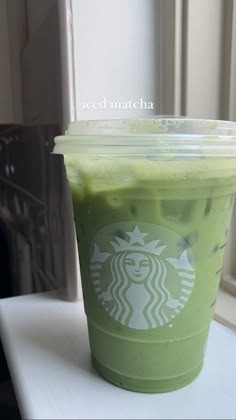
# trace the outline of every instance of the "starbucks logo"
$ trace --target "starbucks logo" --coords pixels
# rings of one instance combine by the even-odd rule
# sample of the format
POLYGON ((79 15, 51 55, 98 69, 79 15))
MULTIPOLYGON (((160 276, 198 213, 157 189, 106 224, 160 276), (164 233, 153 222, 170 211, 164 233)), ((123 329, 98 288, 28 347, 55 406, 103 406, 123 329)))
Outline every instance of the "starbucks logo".
POLYGON ((107 226, 97 233, 91 248, 90 269, 92 281, 98 298, 106 311, 114 320, 127 327, 142 330, 160 327, 171 322, 186 305, 192 292, 195 278, 194 261, 193 255, 188 243, 176 233, 160 226, 146 223, 124 222, 107 226))

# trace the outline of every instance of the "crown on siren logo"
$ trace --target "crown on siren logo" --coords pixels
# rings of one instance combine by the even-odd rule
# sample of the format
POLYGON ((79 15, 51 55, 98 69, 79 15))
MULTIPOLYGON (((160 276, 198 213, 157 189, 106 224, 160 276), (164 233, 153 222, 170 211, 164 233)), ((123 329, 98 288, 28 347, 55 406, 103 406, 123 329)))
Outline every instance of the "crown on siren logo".
POLYGON ((144 239, 148 234, 146 233, 142 233, 136 225, 134 229, 132 232, 126 232, 126 234, 130 237, 129 241, 127 241, 119 237, 115 238, 117 242, 113 242, 113 241, 110 242, 112 246, 117 253, 119 252, 132 251, 140 251, 150 253, 157 256, 160 256, 163 251, 166 247, 166 245, 160 246, 157 245, 160 243, 160 240, 154 240, 149 242, 145 244, 144 239))

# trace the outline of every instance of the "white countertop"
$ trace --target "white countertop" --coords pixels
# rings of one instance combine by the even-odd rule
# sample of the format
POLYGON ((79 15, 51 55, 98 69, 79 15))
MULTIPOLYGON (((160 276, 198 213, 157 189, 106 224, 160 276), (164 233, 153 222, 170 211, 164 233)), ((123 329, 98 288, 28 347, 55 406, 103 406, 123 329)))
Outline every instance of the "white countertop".
POLYGON ((205 363, 203 370, 197 379, 185 388, 165 394, 141 394, 123 390, 108 383, 96 373, 91 364, 86 322, 82 303, 73 303, 63 300, 63 292, 50 292, 0 300, 1 336, 12 379, 22 416, 27 419, 132 419, 235 419, 236 415, 236 332, 225 327, 215 321, 212 323, 205 363))

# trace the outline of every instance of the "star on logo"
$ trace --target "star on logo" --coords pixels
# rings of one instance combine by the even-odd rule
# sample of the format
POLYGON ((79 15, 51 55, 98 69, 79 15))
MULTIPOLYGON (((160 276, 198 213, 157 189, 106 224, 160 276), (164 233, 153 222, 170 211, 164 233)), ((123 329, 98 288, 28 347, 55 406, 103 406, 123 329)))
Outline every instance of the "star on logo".
POLYGON ((130 241, 129 244, 131 245, 137 243, 143 245, 145 244, 143 238, 147 236, 149 234, 145 233, 142 233, 136 225, 133 231, 134 232, 126 232, 129 237, 130 237, 130 241))
POLYGON ((175 269, 179 270, 183 269, 191 271, 195 271, 194 270, 190 263, 188 259, 187 252, 187 250, 185 250, 180 256, 179 258, 166 258, 166 262, 167 260, 175 269))
POLYGON ((97 244, 94 244, 94 249, 93 254, 90 261, 92 263, 102 263, 112 254, 105 252, 101 252, 97 244))

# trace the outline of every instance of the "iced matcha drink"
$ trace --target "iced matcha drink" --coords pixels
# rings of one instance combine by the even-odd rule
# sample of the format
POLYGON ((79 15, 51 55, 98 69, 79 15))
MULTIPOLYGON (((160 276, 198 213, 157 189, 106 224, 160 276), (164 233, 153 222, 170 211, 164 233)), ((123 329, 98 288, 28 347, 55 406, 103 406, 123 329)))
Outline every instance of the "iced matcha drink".
POLYGON ((143 121, 127 122, 125 135, 117 134, 113 137, 104 129, 100 137, 83 134, 57 139, 56 152, 60 153, 64 141, 65 164, 72 194, 81 270, 84 299, 93 362, 97 370, 109 381, 124 388, 145 392, 161 392, 173 390, 188 384, 195 378, 202 368, 210 323, 213 313, 220 277, 229 220, 236 183, 236 140, 232 134, 234 126, 227 122, 223 139, 217 136, 220 122, 202 122, 202 126, 196 125, 196 121, 172 119, 177 123, 163 131, 156 119, 143 121), (198 137, 193 135, 195 129, 204 131, 198 137))

